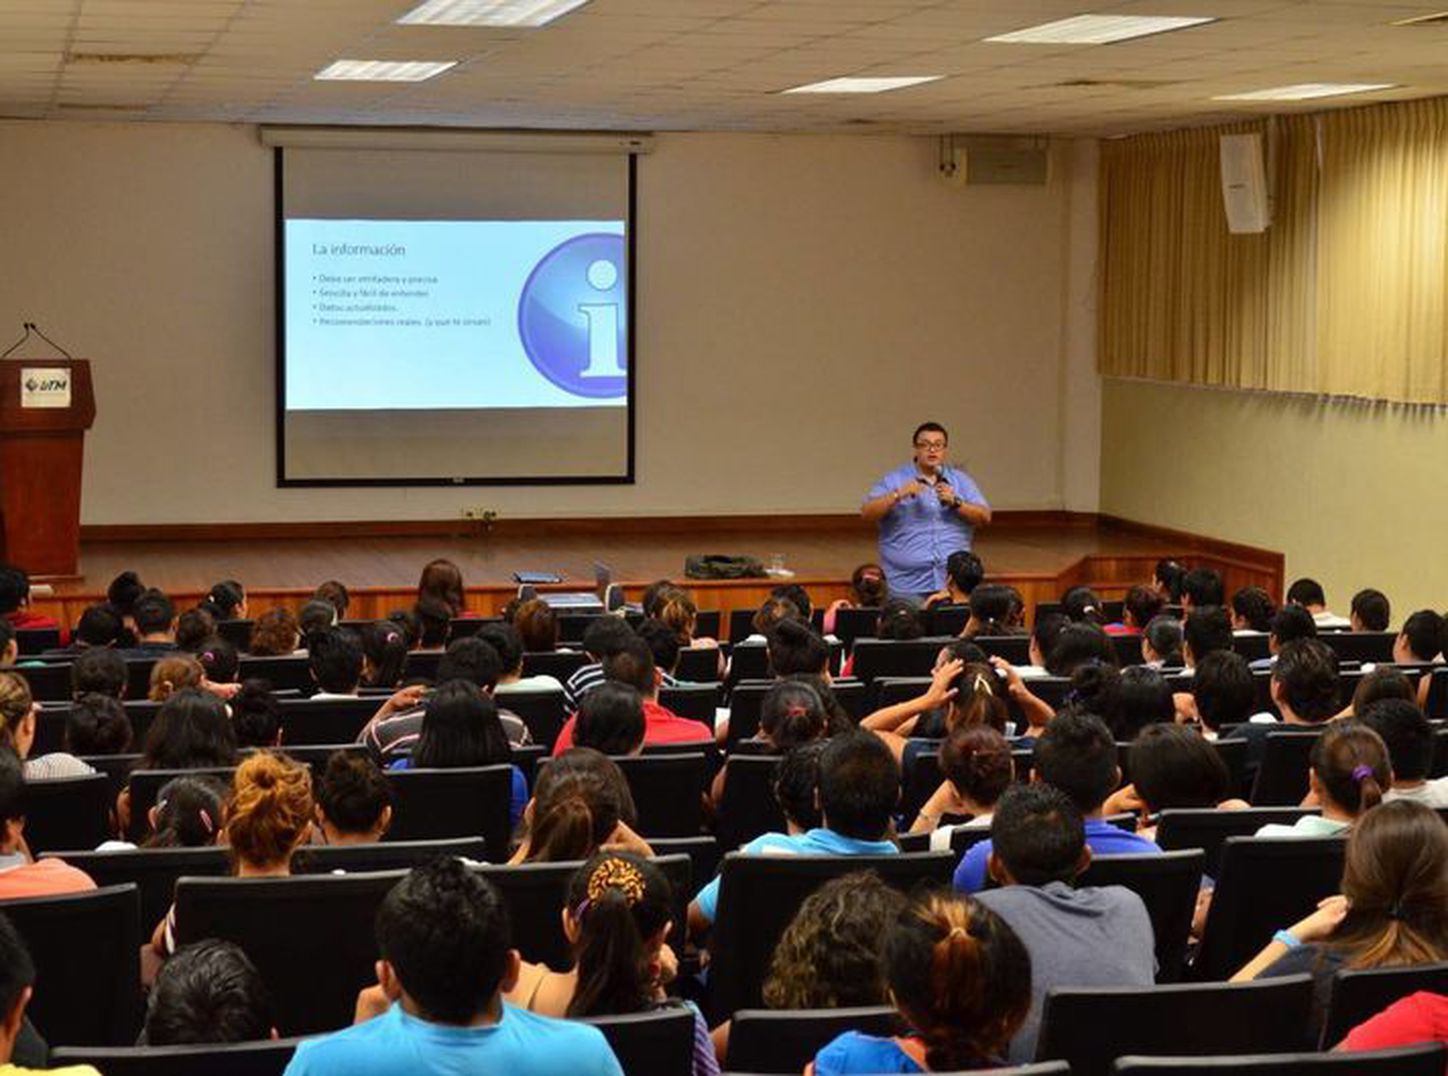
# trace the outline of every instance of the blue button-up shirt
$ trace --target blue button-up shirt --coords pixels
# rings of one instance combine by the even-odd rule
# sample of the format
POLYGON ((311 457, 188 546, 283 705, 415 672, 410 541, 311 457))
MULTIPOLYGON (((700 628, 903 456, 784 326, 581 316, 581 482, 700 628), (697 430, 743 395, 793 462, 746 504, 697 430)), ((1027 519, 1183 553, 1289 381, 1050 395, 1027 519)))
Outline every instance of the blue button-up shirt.
MULTIPOLYGON (((879 558, 891 593, 921 595, 936 592, 944 587, 946 561, 952 552, 971 548, 974 529, 957 511, 944 505, 913 462, 887 473, 867 494, 867 502, 884 496, 918 478, 928 485, 921 492, 894 505, 879 523, 879 558)), ((957 468, 947 466, 941 473, 962 501, 988 508, 988 503, 972 478, 957 468)))

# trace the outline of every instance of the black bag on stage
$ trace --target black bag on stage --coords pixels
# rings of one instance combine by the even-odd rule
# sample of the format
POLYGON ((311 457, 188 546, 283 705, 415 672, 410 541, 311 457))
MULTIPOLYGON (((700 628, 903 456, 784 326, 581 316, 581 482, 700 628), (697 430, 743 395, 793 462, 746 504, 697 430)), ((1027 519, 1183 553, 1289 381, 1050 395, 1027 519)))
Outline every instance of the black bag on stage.
POLYGON ((698 554, 687 556, 685 560, 685 577, 690 579, 713 580, 723 580, 767 577, 763 562, 757 558, 749 555, 698 554))

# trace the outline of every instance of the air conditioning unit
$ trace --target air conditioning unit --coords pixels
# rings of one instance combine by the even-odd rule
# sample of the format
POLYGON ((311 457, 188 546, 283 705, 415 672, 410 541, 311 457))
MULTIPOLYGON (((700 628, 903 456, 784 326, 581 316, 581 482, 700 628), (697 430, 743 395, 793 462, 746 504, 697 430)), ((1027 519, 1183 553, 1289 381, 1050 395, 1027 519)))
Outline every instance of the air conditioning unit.
POLYGON ((1039 186, 1049 182, 1050 168, 1049 140, 1043 138, 976 136, 946 136, 941 139, 939 171, 942 178, 955 185, 966 186, 991 185, 1016 185, 1039 186))

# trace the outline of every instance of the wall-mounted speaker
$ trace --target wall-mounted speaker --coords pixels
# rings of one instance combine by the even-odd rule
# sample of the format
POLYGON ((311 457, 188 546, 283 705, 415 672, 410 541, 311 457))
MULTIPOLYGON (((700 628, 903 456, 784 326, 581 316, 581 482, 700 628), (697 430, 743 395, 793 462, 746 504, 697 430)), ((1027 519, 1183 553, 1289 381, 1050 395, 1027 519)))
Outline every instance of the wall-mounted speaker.
POLYGON ((1267 230, 1273 218, 1263 135, 1259 133, 1220 136, 1220 161, 1223 198, 1229 231, 1234 234, 1258 234, 1267 230))

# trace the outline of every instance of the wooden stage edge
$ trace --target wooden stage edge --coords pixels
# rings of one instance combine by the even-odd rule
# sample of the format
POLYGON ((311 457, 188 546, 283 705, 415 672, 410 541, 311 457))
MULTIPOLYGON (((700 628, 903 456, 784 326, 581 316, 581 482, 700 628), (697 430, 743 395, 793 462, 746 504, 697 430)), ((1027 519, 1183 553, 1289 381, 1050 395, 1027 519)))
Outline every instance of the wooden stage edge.
MULTIPOLYGON (((457 557, 466 575, 468 610, 485 616, 497 613, 517 592, 508 576, 512 567, 554 556, 581 576, 594 555, 615 564, 631 601, 655 578, 680 578, 681 551, 707 552, 748 548, 748 540, 793 551, 789 563, 800 565, 798 578, 818 604, 846 596, 851 567, 874 556, 872 531, 853 514, 497 520, 486 526, 468 521, 387 521, 95 526, 82 528, 83 581, 55 580, 52 594, 36 593, 33 609, 73 624, 86 605, 100 599, 111 576, 122 567, 135 567, 147 583, 165 588, 181 610, 199 602, 207 585, 236 565, 248 593, 252 615, 278 604, 299 609, 318 580, 341 577, 351 588, 350 618, 379 617, 412 603, 417 569, 432 556, 457 557), (309 585, 269 585, 263 575, 284 556, 309 585), (365 544, 365 558, 348 552, 365 544), (368 576, 389 585, 363 585, 368 576)), ((1101 514, 1058 511, 1001 511, 976 540, 991 580, 1017 586, 1031 611, 1037 602, 1055 600, 1069 586, 1089 584, 1105 599, 1120 598, 1132 584, 1149 580, 1156 560, 1167 556, 1222 572, 1229 588, 1258 585, 1279 597, 1284 585, 1285 557, 1277 552, 1101 514)), ((686 581, 701 609, 757 607, 777 580, 686 581)), ((586 584, 572 581, 555 589, 582 589, 586 584)))

